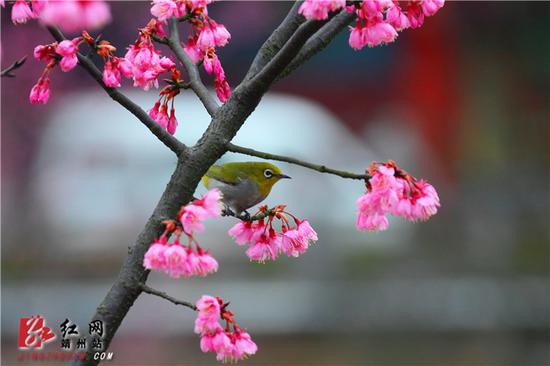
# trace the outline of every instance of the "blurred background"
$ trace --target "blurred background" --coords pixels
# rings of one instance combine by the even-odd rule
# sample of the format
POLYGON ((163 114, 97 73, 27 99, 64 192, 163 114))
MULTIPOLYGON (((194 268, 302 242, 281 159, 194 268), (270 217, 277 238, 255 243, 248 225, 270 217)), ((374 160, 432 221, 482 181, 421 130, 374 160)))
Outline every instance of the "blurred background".
MULTIPOLYGON (((549 127, 550 45, 549 33, 550 3, 538 2, 450 2, 420 29, 402 32, 397 41, 389 46, 355 52, 347 46, 347 34, 342 34, 324 51, 272 89, 236 137, 235 143, 360 173, 374 160, 393 159, 415 176, 425 178, 438 189, 442 203, 441 211, 427 223, 415 224, 396 219, 385 233, 359 233, 354 230, 355 202, 364 189, 360 183, 277 163, 294 180, 278 183, 266 204, 285 203, 297 217, 308 218, 321 238, 304 256, 263 264, 252 263, 225 232, 236 222, 232 217, 210 222, 199 240, 221 262, 219 272, 204 279, 172 280, 162 273, 151 273, 149 284, 178 298, 194 301, 205 292, 228 299, 240 325, 249 328, 261 351, 245 363, 255 365, 550 365, 549 127)), ((44 65, 32 59, 33 46, 53 41, 37 23, 14 27, 5 9, 1 13, 2 69, 26 54, 30 58, 13 79, 2 79, 2 364, 17 364, 18 318, 41 313, 55 332, 66 317, 85 330, 92 314, 114 280, 127 251, 151 213, 176 163, 172 154, 132 116, 112 100, 79 68, 66 75, 56 70, 51 79, 52 96, 47 106, 29 105, 28 94, 44 65)), ((115 365, 214 364, 214 355, 201 353, 193 328, 194 313, 144 293, 136 302, 111 345, 115 365)), ((210 6, 210 14, 232 32, 231 43, 219 52, 232 87, 240 81, 258 48, 290 8, 288 2, 226 2, 210 6)), ((113 22, 101 33, 122 50, 136 39, 136 30, 150 19, 148 2, 112 2, 113 22)), ((177 98, 178 138, 193 144, 210 121, 194 95, 187 91, 177 98)), ((123 91, 148 110, 157 98, 156 93, 133 89, 127 80, 123 91)), ((225 154, 222 161, 249 160, 245 155, 225 154)), ((59 338, 44 350, 60 351, 59 338)))

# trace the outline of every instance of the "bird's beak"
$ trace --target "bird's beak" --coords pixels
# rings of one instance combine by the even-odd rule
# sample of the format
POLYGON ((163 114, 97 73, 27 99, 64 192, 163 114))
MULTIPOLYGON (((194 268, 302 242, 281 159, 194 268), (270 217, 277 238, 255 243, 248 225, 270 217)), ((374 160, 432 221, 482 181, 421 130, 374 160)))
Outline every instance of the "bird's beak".
POLYGON ((289 176, 284 174, 278 174, 279 179, 285 179, 283 178, 289 179, 293 179, 289 176))

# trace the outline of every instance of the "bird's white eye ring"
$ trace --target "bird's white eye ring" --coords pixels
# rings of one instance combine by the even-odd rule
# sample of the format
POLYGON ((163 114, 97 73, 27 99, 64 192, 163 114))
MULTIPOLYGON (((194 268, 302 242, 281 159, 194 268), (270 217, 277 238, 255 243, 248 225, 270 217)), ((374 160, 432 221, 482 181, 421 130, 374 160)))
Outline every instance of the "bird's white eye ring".
POLYGON ((265 169, 264 172, 264 176, 269 179, 270 178, 273 176, 273 172, 269 169, 265 169))

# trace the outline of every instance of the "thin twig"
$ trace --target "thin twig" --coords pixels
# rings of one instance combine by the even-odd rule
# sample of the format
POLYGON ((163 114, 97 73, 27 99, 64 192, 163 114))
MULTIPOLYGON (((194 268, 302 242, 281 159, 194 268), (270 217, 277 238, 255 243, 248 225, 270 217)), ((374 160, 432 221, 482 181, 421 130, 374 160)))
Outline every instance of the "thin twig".
POLYGON ((11 72, 19 68, 25 63, 27 56, 25 56, 18 60, 17 60, 8 67, 0 72, 0 77, 15 77, 15 75, 11 72))
MULTIPOLYGON (((145 112, 142 108, 116 89, 108 87, 103 83, 101 71, 97 68, 91 60, 78 52, 78 57, 79 65, 87 71, 107 93, 110 97, 121 105, 140 120, 162 143, 179 156, 187 153, 187 146, 170 134, 165 130, 145 112)), ((49 31, 58 42, 63 41, 65 38, 61 31, 55 27, 49 26, 47 28, 49 31)))
POLYGON ((191 303, 186 301, 179 300, 171 296, 164 292, 160 291, 148 286, 144 283, 140 283, 140 287, 142 291, 149 294, 154 295, 169 301, 176 305, 181 305, 189 308, 195 311, 197 310, 197 307, 191 303))
POLYGON ((298 54, 279 76, 277 80, 284 78, 301 65, 330 44, 331 41, 344 29, 351 23, 356 16, 356 13, 349 13, 345 10, 343 10, 314 34, 305 44, 302 49, 298 54))
POLYGON ((168 45, 177 57, 183 64, 187 72, 190 79, 190 85, 192 89, 201 101, 210 115, 213 116, 219 107, 209 91, 202 82, 200 76, 198 68, 185 52, 180 43, 178 28, 178 21, 174 18, 170 18, 169 21, 170 34, 167 38, 168 45))
POLYGON ((358 174, 330 168, 326 167, 325 165, 315 164, 304 161, 291 157, 258 151, 253 149, 243 147, 229 143, 227 146, 228 151, 271 160, 281 161, 300 166, 320 172, 339 176, 343 178, 361 180, 370 179, 370 174, 358 174))
POLYGON ((221 216, 227 216, 234 217, 242 221, 247 221, 249 222, 261 220, 265 218, 266 217, 270 216, 275 212, 271 209, 268 209, 264 210, 253 216, 250 216, 245 210, 244 212, 240 214, 236 214, 236 213, 229 209, 223 209, 222 212, 221 216))
POLYGON ((168 39, 167 41, 166 37, 160 37, 154 34, 150 34, 151 37, 155 42, 167 45, 168 43, 168 39))

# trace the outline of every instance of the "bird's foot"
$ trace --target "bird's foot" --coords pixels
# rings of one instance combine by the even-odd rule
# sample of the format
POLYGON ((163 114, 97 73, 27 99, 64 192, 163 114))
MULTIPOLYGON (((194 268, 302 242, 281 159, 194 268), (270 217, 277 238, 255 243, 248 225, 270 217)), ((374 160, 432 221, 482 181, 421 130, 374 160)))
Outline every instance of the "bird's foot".
POLYGON ((251 217, 250 213, 245 210, 246 211, 242 211, 239 215, 238 218, 244 221, 250 221, 251 217))
POLYGON ((222 208, 222 213, 221 211, 222 216, 229 216, 238 217, 230 208, 226 206, 223 210, 222 208))

